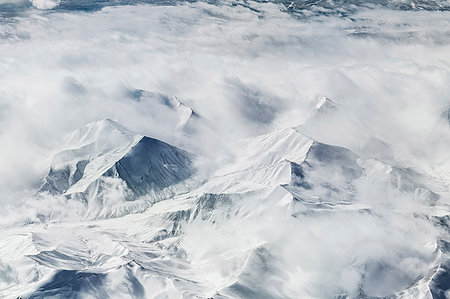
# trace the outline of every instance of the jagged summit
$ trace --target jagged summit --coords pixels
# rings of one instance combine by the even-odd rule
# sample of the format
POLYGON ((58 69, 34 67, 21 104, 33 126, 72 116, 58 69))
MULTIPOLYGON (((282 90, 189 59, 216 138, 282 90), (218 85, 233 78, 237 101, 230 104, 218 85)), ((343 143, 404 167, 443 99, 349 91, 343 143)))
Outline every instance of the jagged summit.
POLYGON ((365 118, 354 111, 352 107, 337 102, 326 97, 320 97, 317 101, 308 118, 301 124, 293 128, 308 137, 321 143, 339 146, 349 149, 361 156, 369 158, 374 158, 389 163, 393 161, 393 152, 389 144, 378 138, 365 118))
POLYGON ((97 140, 107 133, 107 134, 114 133, 118 133, 125 136, 138 135, 131 131, 124 126, 117 122, 113 120, 109 119, 104 119, 91 122, 84 127, 80 128, 76 130, 70 134, 65 138, 65 142, 79 142, 86 143, 91 142, 97 140))
POLYGON ((106 178, 113 178, 122 180, 131 192, 131 197, 153 194, 159 199, 158 193, 187 179, 195 172, 192 163, 193 155, 183 150, 156 139, 136 134, 114 121, 108 119, 91 123, 85 127, 75 131, 66 138, 65 144, 68 148, 55 155, 49 172, 45 179, 40 191, 47 191, 54 194, 63 194, 69 196, 76 196, 82 194, 83 199, 89 199, 106 188, 103 182, 106 178))
POLYGON ((152 101, 157 102, 168 107, 172 109, 177 109, 181 107, 185 107, 189 109, 192 113, 198 116, 198 113, 196 112, 190 107, 181 102, 179 98, 175 96, 172 97, 161 93, 155 92, 146 91, 141 89, 136 89, 128 93, 130 97, 138 101, 152 101))
POLYGON ((316 113, 324 113, 328 111, 331 111, 336 110, 339 104, 332 100, 326 97, 321 97, 317 103, 315 107, 316 109, 316 113))
POLYGON ((448 123, 450 126, 450 106, 448 106, 444 108, 441 114, 442 116, 448 123))
POLYGON ((64 149, 54 156, 52 164, 52 168, 58 168, 63 167, 72 160, 89 159, 100 160, 106 156, 111 157, 111 155, 119 157, 126 152, 142 138, 143 136, 129 130, 122 125, 110 119, 95 121, 82 128, 76 130, 70 134, 64 139, 63 146, 64 149))
POLYGON ((141 89, 137 89, 132 91, 128 92, 128 97, 140 103, 146 104, 159 114, 162 115, 167 115, 166 121, 171 121, 176 130, 190 133, 194 131, 196 127, 196 122, 201 119, 200 114, 192 108, 185 104, 177 97, 155 92, 146 91, 141 89))
MULTIPOLYGON (((322 140, 323 139, 330 139, 329 134, 330 130, 335 130, 340 127, 332 127, 323 125, 324 121, 335 123, 340 123, 344 119, 348 118, 347 112, 344 106, 326 97, 320 97, 316 102, 316 103, 309 114, 309 117, 301 124, 294 128, 298 131, 314 139, 322 140)), ((355 122, 356 119, 353 118, 349 121, 355 122)), ((342 125, 346 125, 344 122, 342 125)))
MULTIPOLYGON (((411 170, 394 167, 372 159, 368 159, 344 147, 326 144, 307 137, 294 128, 281 129, 264 135, 247 138, 232 144, 236 159, 224 162, 209 180, 199 188, 184 194, 190 187, 188 182, 195 173, 192 154, 156 139, 139 135, 110 120, 92 123, 67 137, 67 148, 56 156, 45 185, 50 191, 67 197, 88 201, 87 219, 91 221, 87 230, 84 222, 75 230, 68 226, 59 228, 51 224, 43 233, 18 238, 20 253, 43 267, 55 267, 55 272, 31 293, 30 297, 41 297, 54 292, 66 295, 72 291, 67 285, 89 287, 95 284, 91 290, 92 294, 114 292, 108 289, 114 277, 119 277, 122 284, 131 286, 133 281, 146 285, 158 280, 167 281, 174 291, 205 298, 211 295, 209 281, 217 266, 208 242, 218 242, 228 235, 221 227, 237 219, 237 226, 232 229, 231 234, 239 234, 246 229, 244 221, 254 221, 255 228, 264 225, 264 230, 285 228, 294 233, 302 228, 298 221, 315 221, 316 217, 322 217, 319 221, 329 230, 328 220, 338 216, 337 226, 349 224, 342 220, 353 215, 359 220, 372 219, 376 211, 361 198, 361 189, 370 187, 394 191, 424 201, 436 198, 411 170), (123 215, 137 212, 132 207, 145 201, 130 201, 147 195, 159 203, 145 206, 139 214, 123 215), (187 256, 191 246, 199 244, 209 249, 207 254, 187 256), (107 207, 121 186, 126 186, 127 191, 115 197, 124 200, 113 207, 107 207), (105 172, 88 165, 103 162, 108 166, 105 172), (266 220, 290 217, 278 226, 266 220), (194 231, 188 229, 203 228, 208 223, 214 226, 211 232, 202 230, 194 231), (191 243, 186 243, 183 238, 192 238, 194 232, 199 236, 191 243), (63 240, 53 245, 54 235, 63 240), (274 218, 266 218, 268 213, 276 213, 274 218), (104 218, 120 215, 112 221, 104 218), (97 169, 96 175, 92 176, 91 169, 97 169)), ((245 297, 255 284, 247 277, 258 278, 260 268, 277 261, 277 256, 271 247, 256 238, 250 242, 240 241, 226 246, 222 260, 236 265, 233 274, 218 274, 222 281, 214 286, 214 291, 222 295, 245 297)), ((370 267, 374 263, 370 257, 362 260, 362 267, 370 267)), ((288 237, 289 242, 311 234, 306 231, 297 238, 288 237)), ((271 296, 271 293, 258 293, 257 296, 271 296)), ((297 257, 297 246, 292 253, 297 257)))

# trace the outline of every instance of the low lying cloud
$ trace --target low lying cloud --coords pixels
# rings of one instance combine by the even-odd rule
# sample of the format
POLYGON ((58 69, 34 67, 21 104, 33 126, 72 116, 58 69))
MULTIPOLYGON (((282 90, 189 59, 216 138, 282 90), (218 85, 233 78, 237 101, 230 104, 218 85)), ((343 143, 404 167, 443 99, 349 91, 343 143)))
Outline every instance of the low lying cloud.
MULTIPOLYGON (((349 18, 318 16, 304 22, 283 13, 278 5, 252 3, 253 10, 243 6, 215 5, 199 3, 165 7, 143 6, 128 6, 107 8, 95 13, 44 13, 21 17, 15 24, 3 24, 1 29, 10 31, 0 46, 2 61, 0 76, 1 137, 2 149, 1 189, 4 198, 13 194, 11 189, 24 190, 24 180, 30 187, 43 175, 46 162, 65 134, 94 120, 111 118, 140 133, 180 144, 183 140, 174 140, 170 125, 155 120, 159 114, 150 107, 127 100, 126 91, 140 89, 178 97, 210 121, 220 139, 227 140, 257 132, 262 133, 276 127, 300 125, 304 120, 304 114, 317 94, 332 98, 360 117, 375 134, 398 150, 401 156, 413 155, 423 160, 435 157, 444 160, 443 148, 448 145, 448 137, 435 139, 436 132, 443 132, 446 128, 436 129, 441 112, 436 110, 449 104, 448 65, 449 42, 446 13, 436 14, 429 12, 364 10, 349 18), (354 35, 366 29, 377 30, 378 34, 354 35), (381 15, 389 17, 387 22, 381 15)), ((328 134, 340 136, 339 126, 332 126, 328 134)))
MULTIPOLYGON (((348 148, 361 156, 381 153, 374 158, 412 169, 433 181, 433 188, 443 194, 438 204, 448 204, 448 180, 450 173, 448 108, 450 104, 450 12, 388 10, 380 7, 356 10, 349 16, 305 9, 302 16, 286 13, 281 5, 255 2, 183 3, 172 6, 135 5, 88 9, 84 12, 64 8, 69 2, 35 0, 33 6, 50 11, 25 10, 13 20, 0 24, 0 202, 24 207, 6 211, 5 226, 24 218, 36 223, 40 218, 76 219, 88 211, 81 203, 54 196, 30 200, 48 170, 53 155, 61 149, 65 135, 93 121, 109 118, 140 134, 160 139, 208 158, 207 168, 212 171, 229 161, 241 158, 232 152, 237 140, 303 124, 303 134, 322 142, 348 148), (172 106, 163 103, 175 99, 199 115, 199 124, 194 131, 180 130, 180 117, 172 106), (305 123, 322 97, 331 98, 339 111, 305 123)), ((206 269, 201 278, 215 288, 227 287, 241 265, 247 261, 253 280, 267 281, 273 288, 260 296, 271 296, 328 298, 340 293, 356 297, 362 288, 371 296, 384 296, 401 289, 428 272, 435 255, 435 242, 439 233, 428 221, 416 215, 423 211, 422 203, 412 202, 380 179, 357 184, 359 205, 371 205, 372 211, 352 210, 300 212, 294 217, 273 198, 264 198, 268 203, 266 209, 258 210, 259 197, 248 197, 240 203, 239 217, 226 220, 226 225, 195 223, 188 227, 183 244, 193 262, 206 269), (243 245, 250 256, 234 255, 235 246, 243 245), (281 283, 278 269, 284 269, 281 283), (271 260, 269 267, 260 260, 271 260)), ((109 202, 111 211, 122 205, 126 187, 110 178, 109 202)), ((243 290, 235 285, 225 290, 231 295, 243 290)))

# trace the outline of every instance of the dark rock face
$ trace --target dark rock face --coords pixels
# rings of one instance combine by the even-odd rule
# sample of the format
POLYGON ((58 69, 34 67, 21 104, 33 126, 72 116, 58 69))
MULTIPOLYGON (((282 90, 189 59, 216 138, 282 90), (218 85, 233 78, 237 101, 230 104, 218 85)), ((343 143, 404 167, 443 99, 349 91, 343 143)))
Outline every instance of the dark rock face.
POLYGON ((136 146, 133 147, 130 152, 121 159, 110 169, 104 174, 107 176, 117 176, 124 180, 129 188, 137 195, 145 195, 151 190, 158 191, 181 182, 189 177, 195 172, 192 163, 192 155, 187 152, 155 139, 143 137, 136 146))
MULTIPOLYGON (((103 273, 98 273, 84 272, 72 270, 61 270, 56 272, 52 279, 43 285, 36 291, 27 298, 76 298, 83 298, 87 296, 99 298, 105 298, 109 297, 108 293, 105 289, 109 283, 107 275, 103 273)), ((145 292, 143 287, 134 275, 127 268, 125 277, 126 277, 130 286, 134 298, 145 298, 145 292)))
POLYGON ((433 299, 445 299, 447 298, 446 294, 447 292, 450 288, 450 262, 449 262, 445 265, 441 265, 441 266, 436 274, 433 278, 430 284, 430 290, 433 297, 433 299))
POLYGON ((85 168, 89 161, 83 160, 76 163, 75 171, 72 174, 69 166, 61 170, 58 170, 51 168, 45 180, 45 182, 39 191, 40 192, 49 192, 53 194, 62 194, 72 185, 79 181, 82 177, 84 173, 85 168))
POLYGON ((341 147, 328 145, 320 143, 315 142, 310 149, 309 154, 308 152, 307 160, 317 161, 321 166, 326 167, 332 167, 337 170, 345 176, 351 179, 356 179, 362 175, 362 171, 361 167, 357 164, 356 160, 358 156, 349 150, 341 147))
POLYGON ((446 107, 442 113, 442 116, 448 123, 450 126, 450 106, 449 106, 447 107, 446 107))
MULTIPOLYGON (((342 202, 347 202, 352 200, 356 196, 357 192, 356 180, 364 177, 364 167, 358 163, 358 159, 364 159, 345 148, 337 146, 324 144, 319 142, 314 142, 309 150, 305 161, 299 164, 291 162, 291 180, 290 184, 285 186, 294 196, 297 200, 304 201, 311 201, 323 203, 342 202)), ((421 182, 427 180, 412 169, 404 168, 397 166, 391 166, 388 174, 390 186, 396 189, 401 193, 410 194, 414 199, 433 204, 441 197, 438 194, 430 190, 425 183, 421 182)))
POLYGON ((338 146, 327 145, 315 141, 309 150, 305 161, 300 164, 295 163, 291 163, 291 183, 286 187, 294 196, 298 200, 302 201, 337 202, 348 201, 352 199, 355 192, 355 188, 352 182, 363 175, 363 169, 357 162, 358 156, 349 150, 338 146))
MULTIPOLYGON (((67 298, 76 298, 80 292, 87 292, 92 289, 97 289, 103 284, 106 279, 106 275, 103 274, 80 272, 72 270, 63 270, 57 272, 50 281, 42 286, 28 298, 42 298, 46 297, 67 298)), ((99 292, 99 295, 108 295, 105 293, 99 292)))
MULTIPOLYGON (((157 192, 186 180, 196 172, 192 161, 193 155, 183 150, 158 140, 144 136, 128 153, 116 162, 97 179, 91 182, 88 188, 82 191, 81 194, 70 194, 69 197, 81 197, 84 201, 106 188, 102 184, 102 178, 118 178, 124 181, 131 192, 127 200, 148 194, 150 192, 157 192)), ((51 168, 39 192, 48 192, 52 194, 65 194, 68 189, 79 181, 86 173, 86 167, 90 161, 88 160, 82 160, 73 165, 68 165, 61 169, 55 169, 51 168)))

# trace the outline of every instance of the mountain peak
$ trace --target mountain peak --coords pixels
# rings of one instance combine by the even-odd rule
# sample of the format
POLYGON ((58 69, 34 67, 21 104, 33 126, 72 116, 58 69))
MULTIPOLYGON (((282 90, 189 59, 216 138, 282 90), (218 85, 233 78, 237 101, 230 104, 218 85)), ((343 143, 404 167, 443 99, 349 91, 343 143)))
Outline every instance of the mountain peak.
POLYGON ((323 112, 331 110, 337 109, 338 104, 334 101, 326 97, 321 97, 316 105, 316 112, 323 112))
POLYGON ((49 172, 40 191, 47 191, 54 194, 63 194, 69 196, 76 196, 80 193, 83 200, 88 200, 86 196, 91 197, 106 187, 101 184, 107 178, 118 178, 124 182, 134 197, 150 193, 154 195, 158 192, 171 186, 179 183, 191 176, 195 172, 192 163, 192 154, 159 140, 134 133, 115 121, 108 119, 91 123, 69 135, 66 141, 66 149, 55 155, 49 172))
POLYGON ((442 114, 441 114, 444 119, 450 124, 450 106, 448 106, 444 108, 442 114))
POLYGON ((137 139, 143 137, 143 136, 131 131, 117 122, 110 119, 105 119, 92 122, 83 127, 72 132, 64 139, 63 148, 68 149, 76 149, 91 144, 95 143, 97 151, 106 150, 117 147, 117 145, 132 142, 137 139))
MULTIPOLYGON (((140 89, 128 91, 127 96, 130 98, 152 109, 147 112, 158 118, 164 119, 165 122, 172 125, 175 130, 186 133, 190 133, 195 132, 199 124, 197 123, 201 118, 200 114, 191 107, 187 105, 176 96, 171 96, 157 92, 152 92, 140 89)), ((149 109, 144 107, 141 109, 149 109)))

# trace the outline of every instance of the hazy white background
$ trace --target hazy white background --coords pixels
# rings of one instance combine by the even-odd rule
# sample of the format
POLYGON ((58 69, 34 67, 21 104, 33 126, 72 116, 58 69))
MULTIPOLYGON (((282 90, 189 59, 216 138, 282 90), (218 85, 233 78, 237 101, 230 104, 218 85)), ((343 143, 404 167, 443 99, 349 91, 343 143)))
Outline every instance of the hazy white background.
MULTIPOLYGON (((411 167, 434 178, 442 191, 449 185, 450 125, 441 115, 450 104, 450 12, 363 10, 347 19, 334 16, 316 16, 300 19, 281 11, 280 5, 250 3, 255 10, 225 2, 218 6, 200 3, 163 7, 142 5, 106 8, 96 12, 50 12, 31 10, 13 22, 0 23, 0 203, 19 204, 35 191, 66 134, 94 120, 110 118, 141 134, 158 138, 176 145, 196 150, 212 158, 224 147, 242 137, 252 136, 303 123, 320 96, 328 97, 345 107, 343 114, 316 127, 309 133, 321 141, 359 150, 370 137, 380 138, 392 148, 395 161, 411 167), (129 93, 137 89, 177 96, 206 119, 211 130, 189 137, 175 133, 174 123, 158 110, 132 98, 129 93)), ((400 265, 384 278, 373 278, 367 287, 372 295, 384 295, 427 271, 433 249, 429 244, 435 241, 438 232, 422 219, 411 217, 420 207, 376 184, 361 182, 361 201, 372 204, 381 217, 333 215, 302 220, 301 225, 294 219, 280 217, 285 213, 278 207, 268 209, 255 220, 231 221, 218 230, 206 225, 188 228, 185 245, 193 260, 232 249, 235 243, 256 242, 267 243, 273 254, 280 256, 274 266, 293 274, 301 266, 309 275, 289 278, 281 293, 291 296, 305 295, 330 298, 339 287, 351 293, 356 293, 361 273, 348 266, 383 260, 386 265, 400 265), (201 251, 195 245, 208 237, 213 244, 201 251), (392 211, 392 207, 407 211, 402 217, 392 211), (376 286, 387 286, 380 291, 376 286)), ((211 274, 211 284, 217 283, 231 264, 216 260, 216 269, 227 268, 215 276, 211 274)), ((277 286, 275 274, 267 279, 277 286)), ((59 209, 50 200, 48 209, 59 209)))
MULTIPOLYGON (((109 117, 141 133, 174 142, 170 125, 157 120, 157 114, 126 97, 129 90, 140 89, 177 96, 195 108, 205 117, 212 120, 217 134, 224 139, 265 131, 272 126, 298 125, 304 120, 295 110, 302 110, 315 95, 323 95, 344 104, 366 121, 369 130, 396 146, 403 158, 413 155, 424 159, 427 164, 440 162, 445 158, 448 134, 439 122, 442 108, 450 104, 449 94, 450 28, 448 12, 381 11, 377 10, 362 12, 349 19, 322 16, 300 21, 280 11, 280 7, 273 4, 251 4, 262 11, 256 13, 244 7, 225 4, 219 7, 202 3, 166 7, 139 6, 106 8, 95 13, 40 13, 34 11, 14 22, 1 24, 0 61, 1 148, 0 189, 4 201, 17 191, 27 189, 43 175, 42 163, 60 143, 65 134, 91 121, 109 117)), ((334 134, 345 136, 352 133, 333 126, 334 134)))

